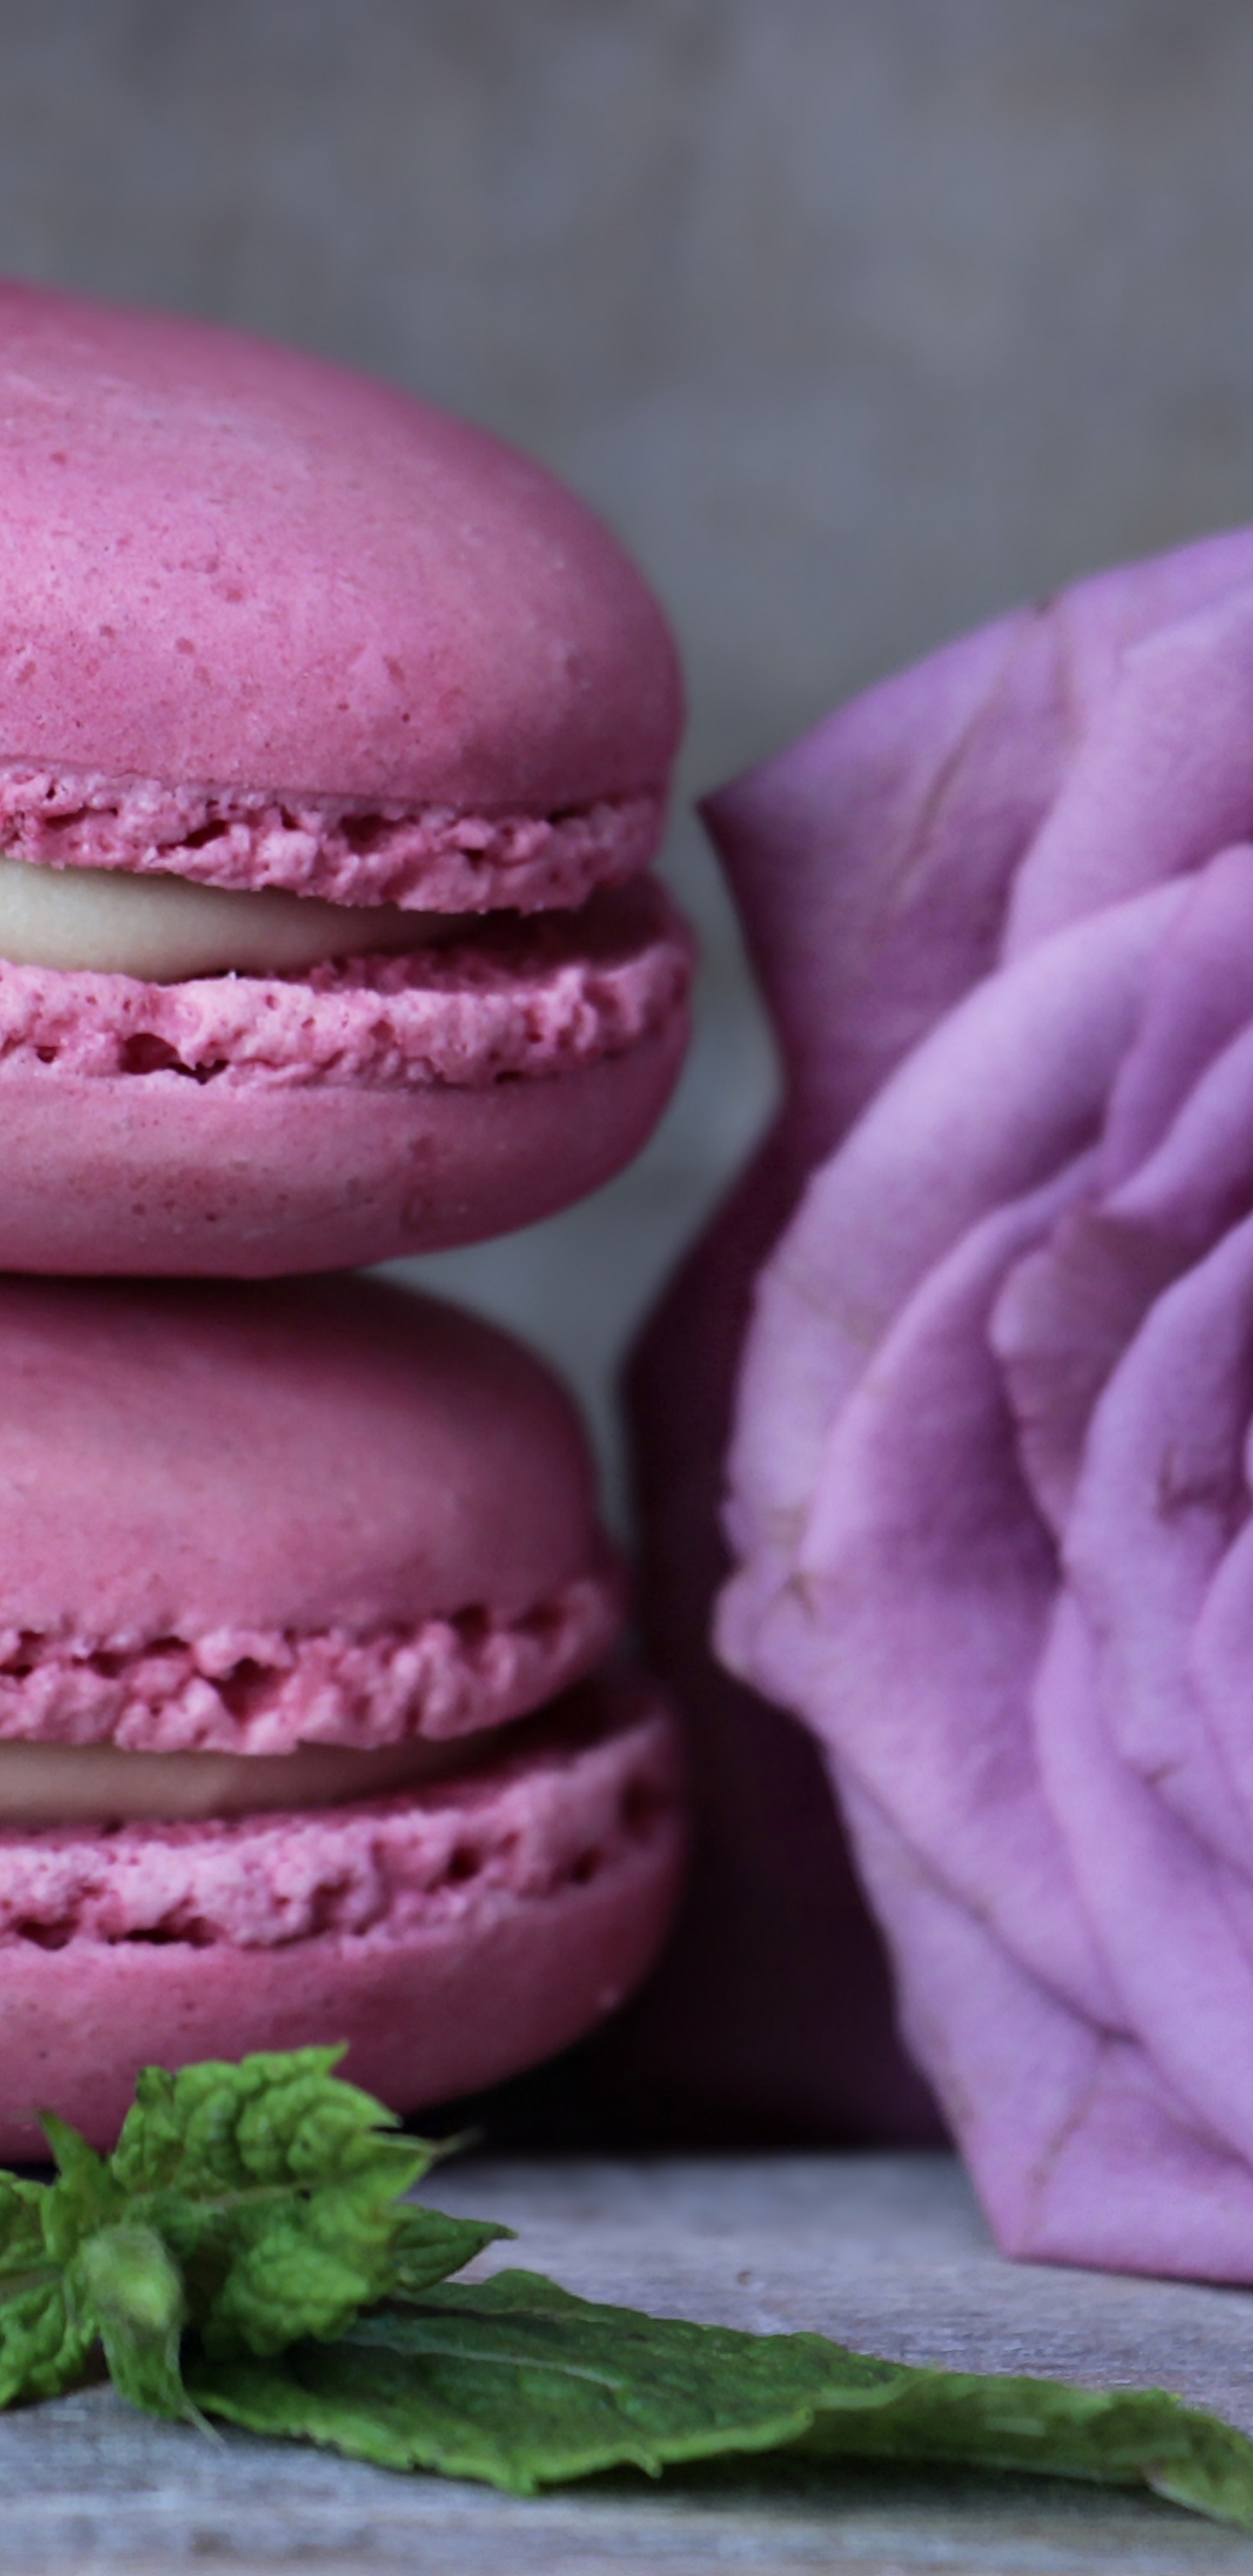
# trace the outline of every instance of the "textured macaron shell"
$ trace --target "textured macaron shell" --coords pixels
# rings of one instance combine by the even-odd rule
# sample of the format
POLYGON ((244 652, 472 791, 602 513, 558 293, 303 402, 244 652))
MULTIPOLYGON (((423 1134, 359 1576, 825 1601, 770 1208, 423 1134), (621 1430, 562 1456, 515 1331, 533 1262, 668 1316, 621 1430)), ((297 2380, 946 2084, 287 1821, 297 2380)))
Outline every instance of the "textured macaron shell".
POLYGON ((403 956, 373 954, 316 964, 295 973, 205 975, 174 982, 0 961, 0 1088, 33 1065, 100 1078, 188 1075, 205 1082, 484 1088, 507 1077, 554 1078, 629 1052, 661 1032, 685 1036, 691 965, 691 938, 657 882, 646 880, 596 897, 581 911, 525 922, 503 914, 403 956))
POLYGON ((656 850, 664 814, 659 787, 550 813, 465 811, 447 805, 412 807, 372 800, 96 776, 0 761, 0 847, 28 864, 129 873, 161 872, 226 889, 275 889, 352 906, 387 903, 457 914, 507 908, 523 913, 581 904, 597 886, 622 884, 645 868, 656 850))
POLYGON ((21 1628, 0 1631, 0 1749, 15 1743, 49 1747, 117 1746, 127 1755, 289 1756, 296 1747, 348 1748, 366 1754, 421 1738, 434 1746, 497 1727, 539 1706, 596 1665, 617 1640, 624 1616, 624 1572, 607 1550, 590 1571, 558 1586, 517 1617, 493 1616, 479 1604, 357 1635, 335 1622, 312 1633, 224 1625, 187 1639, 168 1633, 128 1645, 105 1643, 73 1624, 53 1635, 21 1628))
POLYGON ((34 287, 0 288, 0 454, 6 530, 0 562, 0 761, 58 773, 291 792, 475 813, 538 814, 662 787, 680 722, 674 650, 655 602, 614 540, 583 506, 532 462, 404 393, 321 361, 196 322, 98 307, 34 287))
POLYGON ((371 1263, 473 1241, 537 1221, 604 1183, 644 1145, 673 1089, 687 1041, 687 1013, 681 1005, 632 1045, 531 1079, 506 1076, 473 1084, 188 1079, 162 1050, 112 1080, 67 1070, 27 1046, 0 1074, 4 1183, 0 1196, 0 1268, 41 1273, 264 1279, 371 1263))
POLYGON ((0 1661, 19 1668, 49 1642, 106 1658, 193 1644, 205 1672, 239 1680, 246 1705, 252 1647, 261 1663, 276 1639, 404 1640, 431 1620, 457 1623, 468 1640, 544 1614, 577 1581, 616 1585, 597 1528, 587 1448, 573 1407, 552 1376, 512 1339, 457 1311, 378 1282, 311 1281, 271 1287, 95 1285, 7 1280, 0 1294, 0 1661))
POLYGON ((353 959, 296 976, 219 976, 160 986, 125 977, 0 964, 0 1127, 6 1166, 0 1201, 0 1269, 54 1273, 264 1277, 364 1264, 469 1241, 537 1220, 609 1179, 645 1141, 672 1090, 687 1045, 691 942, 658 885, 647 879, 597 896, 580 912, 524 923, 502 915, 414 957, 353 959))
POLYGON ((557 1722, 551 1739, 475 1778, 356 1809, 192 1827, 129 1826, 109 1835, 0 1835, 0 2156, 39 2153, 35 2107, 53 2108, 102 2146, 113 2143, 140 2065, 348 2039, 347 2073, 403 2111, 487 2084, 562 2047, 617 2004, 653 1962, 672 1912, 684 1844, 675 1728, 647 1684, 620 1681, 587 1689, 573 1724, 557 1722))

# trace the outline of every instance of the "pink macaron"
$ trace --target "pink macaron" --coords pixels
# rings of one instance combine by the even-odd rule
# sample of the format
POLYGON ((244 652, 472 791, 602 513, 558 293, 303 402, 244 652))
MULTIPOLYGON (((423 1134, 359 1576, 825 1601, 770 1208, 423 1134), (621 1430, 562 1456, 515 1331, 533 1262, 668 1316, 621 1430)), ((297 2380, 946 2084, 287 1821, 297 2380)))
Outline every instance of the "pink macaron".
POLYGON ((399 391, 302 355, 210 327, 10 286, 0 289, 0 1107, 0 1268, 62 1272, 262 1276, 365 1262, 493 1234, 545 1214, 608 1178, 644 1141, 670 1092, 686 1042, 690 941, 647 866, 656 849, 681 716, 675 653, 657 604, 606 529, 544 472, 486 435, 399 391))
POLYGON ((675 1729, 653 1685, 611 1660, 624 1615, 622 1570, 599 1529, 584 1436, 562 1389, 524 1349, 479 1321, 377 1282, 100 1284, 0 1281, 0 2157, 39 2153, 38 2110, 54 2109, 103 2144, 115 2134, 139 2066, 346 2038, 349 2073, 403 2111, 479 2087, 559 2049, 614 2006, 651 1964, 670 1918, 683 1842, 675 1729))

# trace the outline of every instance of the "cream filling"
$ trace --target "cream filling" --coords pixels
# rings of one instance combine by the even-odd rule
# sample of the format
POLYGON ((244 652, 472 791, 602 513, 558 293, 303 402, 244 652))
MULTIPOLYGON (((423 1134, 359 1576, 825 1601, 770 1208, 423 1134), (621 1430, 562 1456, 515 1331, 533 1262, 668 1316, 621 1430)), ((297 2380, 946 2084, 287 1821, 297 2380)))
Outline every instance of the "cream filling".
POLYGON ((123 974, 158 985, 231 970, 251 974, 306 968, 348 954, 416 950, 450 936, 459 925, 458 916, 405 910, 393 905, 347 906, 275 890, 237 891, 197 883, 174 874, 136 874, 115 870, 49 867, 0 854, 0 957, 16 965, 123 974))
POLYGON ((194 1822, 247 1813, 349 1804, 473 1768, 496 1745, 500 1729, 488 1729, 466 1742, 444 1746, 413 1740, 371 1752, 311 1743, 280 1756, 240 1756, 216 1752, 132 1753, 108 1744, 77 1747, 24 1741, 0 1741, 0 1831, 84 1825, 99 1828, 131 1821, 194 1822))

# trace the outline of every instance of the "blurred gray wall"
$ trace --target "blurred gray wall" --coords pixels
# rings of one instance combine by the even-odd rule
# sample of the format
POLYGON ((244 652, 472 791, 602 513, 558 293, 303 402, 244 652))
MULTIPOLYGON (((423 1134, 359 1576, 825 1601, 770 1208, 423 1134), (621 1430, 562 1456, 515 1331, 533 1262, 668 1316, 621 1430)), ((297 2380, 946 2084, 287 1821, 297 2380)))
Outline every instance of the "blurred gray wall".
MULTIPOLYGON (((1025 591, 1253 512, 1253 10, 1242 0, 203 0, 0 0, 0 264, 17 274, 245 323, 401 380, 519 440, 564 473, 624 533, 667 600, 686 648, 692 699, 688 790, 774 746, 860 682, 1025 591)), ((767 1109, 771 1066, 726 912, 694 825, 677 821, 669 861, 706 933, 702 1039, 670 1122, 637 1167, 588 1206, 531 1234, 419 1267, 545 1341, 591 1399, 603 1428, 611 1362, 665 1267, 718 1191, 767 1109)))

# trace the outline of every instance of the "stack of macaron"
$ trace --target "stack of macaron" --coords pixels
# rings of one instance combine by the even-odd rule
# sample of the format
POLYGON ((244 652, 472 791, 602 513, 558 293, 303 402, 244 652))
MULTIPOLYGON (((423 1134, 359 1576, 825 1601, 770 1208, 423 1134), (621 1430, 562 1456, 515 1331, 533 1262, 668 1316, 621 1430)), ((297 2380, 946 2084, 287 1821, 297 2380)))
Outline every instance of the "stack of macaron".
POLYGON ((643 1143, 667 1098, 686 1044, 689 938, 649 870, 680 722, 676 661, 656 604, 604 529, 533 464, 399 392, 237 335, 10 287, 0 291, 0 1276, 0 2155, 37 2152, 40 2107, 110 2139, 141 2065, 343 2038, 349 2072, 402 2110, 475 2088, 535 2061, 585 2030, 644 1973, 665 1934, 683 1846, 674 1727, 652 1684, 615 1658, 625 1613, 623 1572, 599 1528, 587 1443, 566 1396, 536 1360, 486 1324, 345 1269, 503 1232, 567 1204, 614 1173, 643 1143))

